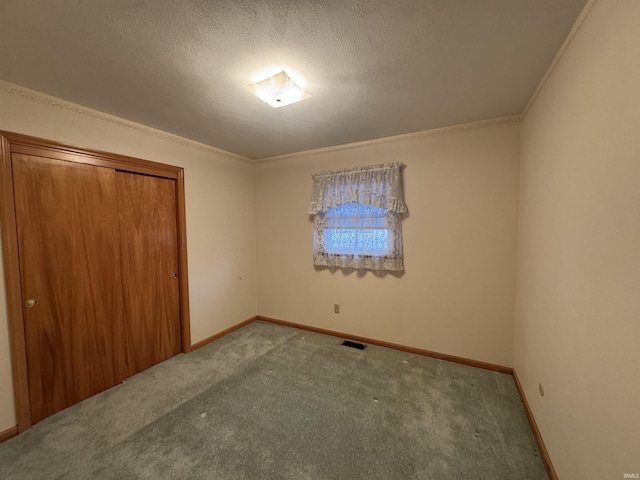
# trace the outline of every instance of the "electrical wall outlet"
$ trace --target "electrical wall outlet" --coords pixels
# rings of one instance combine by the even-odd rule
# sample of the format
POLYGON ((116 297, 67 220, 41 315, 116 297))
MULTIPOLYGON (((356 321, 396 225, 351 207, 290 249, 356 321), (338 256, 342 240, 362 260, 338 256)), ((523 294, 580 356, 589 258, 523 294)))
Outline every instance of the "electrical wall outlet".
POLYGON ((338 304, 334 304, 334 313, 340 313, 340 305, 338 304))

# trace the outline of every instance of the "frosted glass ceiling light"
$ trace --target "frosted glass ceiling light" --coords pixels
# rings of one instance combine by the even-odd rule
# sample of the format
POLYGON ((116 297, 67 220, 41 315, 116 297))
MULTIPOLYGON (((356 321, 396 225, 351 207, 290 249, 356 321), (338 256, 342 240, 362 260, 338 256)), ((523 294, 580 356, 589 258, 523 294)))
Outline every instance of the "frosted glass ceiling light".
POLYGON ((284 70, 268 78, 246 86, 246 88, 259 98, 274 108, 279 108, 303 100, 312 96, 301 88, 291 79, 284 70))

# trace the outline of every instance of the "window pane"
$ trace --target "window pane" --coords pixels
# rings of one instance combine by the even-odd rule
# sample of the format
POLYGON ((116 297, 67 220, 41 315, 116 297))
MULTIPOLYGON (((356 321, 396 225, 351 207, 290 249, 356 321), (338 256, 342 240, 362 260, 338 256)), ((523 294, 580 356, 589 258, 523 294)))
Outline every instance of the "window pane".
POLYGON ((324 231, 324 248, 327 253, 340 254, 371 255, 381 256, 386 254, 391 250, 390 240, 393 236, 390 232, 385 210, 356 203, 349 203, 331 209, 326 212, 326 227, 324 231))

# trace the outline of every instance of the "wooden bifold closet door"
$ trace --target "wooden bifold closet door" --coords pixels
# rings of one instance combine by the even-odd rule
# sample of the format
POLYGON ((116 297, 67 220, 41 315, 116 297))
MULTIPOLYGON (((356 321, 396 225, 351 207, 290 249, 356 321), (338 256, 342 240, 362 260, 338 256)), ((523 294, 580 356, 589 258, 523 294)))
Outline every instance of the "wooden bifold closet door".
POLYGON ((176 212, 176 180, 119 171, 115 169, 47 158, 43 156, 12 153, 13 178, 27 363, 29 395, 32 423, 113 386, 130 376, 181 351, 176 212))
POLYGON ((118 171, 116 175, 116 189, 118 200, 118 220, 124 314, 125 376, 130 376, 179 353, 181 348, 180 336, 177 244, 175 180, 161 178, 118 171))

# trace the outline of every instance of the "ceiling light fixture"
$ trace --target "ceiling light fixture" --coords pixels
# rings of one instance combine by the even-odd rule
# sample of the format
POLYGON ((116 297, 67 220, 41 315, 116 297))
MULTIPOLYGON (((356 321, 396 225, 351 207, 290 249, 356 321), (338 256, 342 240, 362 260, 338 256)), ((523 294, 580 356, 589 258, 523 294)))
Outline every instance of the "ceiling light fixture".
POLYGON ((283 70, 274 75, 246 86, 248 90, 273 108, 278 108, 295 103, 301 100, 311 97, 311 95, 296 84, 290 76, 283 70))

